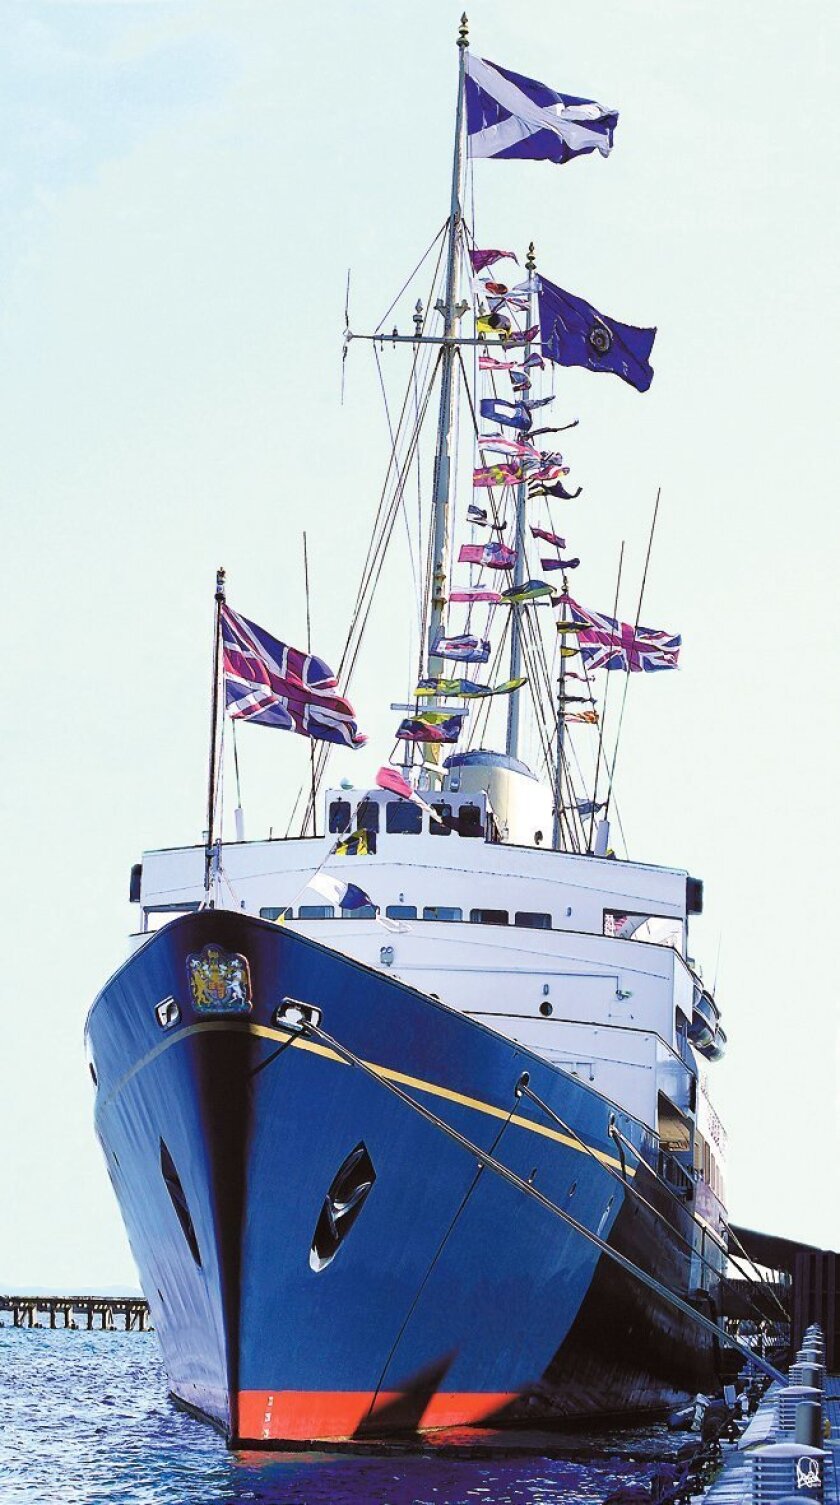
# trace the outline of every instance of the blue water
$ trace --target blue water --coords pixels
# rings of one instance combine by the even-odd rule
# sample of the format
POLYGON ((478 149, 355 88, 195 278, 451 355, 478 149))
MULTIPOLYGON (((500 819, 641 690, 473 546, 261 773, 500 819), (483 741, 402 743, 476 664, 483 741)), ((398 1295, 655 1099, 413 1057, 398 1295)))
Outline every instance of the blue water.
MULTIPOLYGON (((11 1329, 0 1329, 0 1505, 236 1505, 252 1501, 270 1505, 481 1505, 552 1505, 602 1501, 619 1486, 647 1481, 649 1466, 615 1457, 585 1462, 535 1456, 470 1459, 424 1455, 374 1457, 319 1453, 227 1452, 219 1434, 171 1405, 154 1336, 137 1334, 11 1329)), ((601 1454, 605 1440, 621 1449, 622 1438, 598 1439, 601 1454)), ((632 1440, 638 1448, 648 1434, 636 1434, 632 1440)))

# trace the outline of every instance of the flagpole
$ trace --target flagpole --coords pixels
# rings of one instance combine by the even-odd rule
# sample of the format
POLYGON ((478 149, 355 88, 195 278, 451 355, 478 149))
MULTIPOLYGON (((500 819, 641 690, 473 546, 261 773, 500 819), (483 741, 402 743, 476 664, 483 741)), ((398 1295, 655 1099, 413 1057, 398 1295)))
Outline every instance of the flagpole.
MULTIPOLYGON (((307 654, 311 655, 311 629, 310 596, 307 538, 307 533, 303 529, 303 554, 306 608, 307 642, 307 654)), ((313 837, 317 836, 316 801, 316 779, 314 738, 310 737, 310 761, 312 824, 312 833, 313 837)))
POLYGON ((219 692, 220 678, 221 613, 225 598, 225 569, 219 568, 216 575, 211 715, 208 784, 204 880, 205 906, 212 907, 210 896, 214 833, 215 798, 217 781, 219 692))
MULTIPOLYGON (((561 639, 559 659, 557 711, 557 742, 556 755, 554 816, 552 842, 553 849, 562 850, 562 828, 563 806, 562 784, 564 761, 565 727, 564 713, 565 709, 565 700, 566 658, 562 651, 565 646, 565 635, 561 629, 566 620, 565 599, 560 607, 561 613, 558 623, 558 631, 561 639)), ((563 571, 562 578, 562 594, 564 599, 568 593, 568 577, 563 571)))
POLYGON ((459 236, 462 220, 464 105, 468 27, 467 16, 463 13, 458 34, 459 65, 451 196, 448 232, 446 287, 442 308, 444 323, 444 340, 441 347, 441 389, 433 479, 432 510, 432 585, 428 613, 427 654, 428 674, 436 677, 442 675, 443 659, 431 651, 443 628, 448 568, 453 378, 456 353, 457 305, 459 286, 459 236))
MULTIPOLYGON (((527 490, 527 482, 523 479, 517 488, 514 535, 515 556, 513 572, 513 589, 522 585, 525 578, 525 529, 527 490)), ((522 651, 522 613, 526 608, 525 603, 513 603, 511 607, 511 636, 509 670, 509 678, 513 680, 521 677, 522 651)), ((506 751, 510 757, 519 758, 520 711, 520 696, 518 692, 512 692, 508 699, 506 751)), ((535 250, 533 240, 529 246, 525 262, 528 282, 531 283, 536 267, 535 250)), ((533 321, 533 290, 529 285, 526 329, 531 328, 533 321)), ((531 346, 529 342, 524 348, 523 361, 531 354, 531 346)))

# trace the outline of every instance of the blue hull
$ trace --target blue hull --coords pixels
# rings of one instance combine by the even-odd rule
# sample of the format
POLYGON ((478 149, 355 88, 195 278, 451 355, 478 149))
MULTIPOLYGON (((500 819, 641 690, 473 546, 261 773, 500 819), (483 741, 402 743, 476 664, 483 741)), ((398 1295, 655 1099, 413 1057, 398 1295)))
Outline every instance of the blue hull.
MULTIPOLYGON (((623 1187, 608 1130, 613 1107, 575 1078, 432 999, 282 928, 232 912, 207 911, 177 920, 147 942, 110 981, 91 1009, 87 1031, 97 1082, 96 1125, 176 1397, 216 1423, 231 1441, 273 1443, 338 1439, 494 1420, 498 1423, 658 1410, 713 1382, 715 1355, 708 1335, 601 1255, 589 1241, 491 1170, 371 1075, 310 1037, 289 1037, 273 1020, 284 996, 319 1006, 324 1030, 352 1053, 384 1070, 408 1094, 680 1294, 688 1292, 689 1257, 678 1237, 689 1225, 670 1200, 660 1210, 678 1224, 673 1235, 623 1187), (211 942, 248 960, 253 1002, 248 1013, 217 1014, 194 1005, 187 962, 211 942), (515 1092, 524 1070, 534 1090, 597 1154, 590 1153, 515 1092), (154 1010, 173 998, 181 1017, 163 1029, 154 1010)), ((656 1151, 647 1129, 618 1112, 617 1125, 650 1160, 656 1151)), ((640 1173, 646 1197, 657 1199, 656 1182, 640 1173)))

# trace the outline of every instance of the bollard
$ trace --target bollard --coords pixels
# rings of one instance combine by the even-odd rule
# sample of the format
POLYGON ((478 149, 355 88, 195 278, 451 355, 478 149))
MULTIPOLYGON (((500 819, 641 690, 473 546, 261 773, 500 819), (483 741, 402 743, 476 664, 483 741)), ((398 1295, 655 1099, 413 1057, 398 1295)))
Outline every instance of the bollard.
POLYGON ((805 1499, 821 1501, 823 1494, 823 1481, 826 1452, 821 1448, 794 1442, 781 1442, 760 1447, 748 1456, 751 1473, 751 1505, 774 1505, 794 1495, 799 1502, 805 1499))
POLYGON ((817 1388, 800 1385, 790 1385, 783 1389, 780 1389, 776 1397, 776 1414, 778 1431, 783 1436, 792 1437, 795 1431, 796 1409, 799 1404, 808 1401, 821 1404, 821 1393, 817 1388))
POLYGON ((800 1401, 796 1407, 795 1420, 795 1442, 817 1448, 821 1446, 823 1440, 822 1409, 821 1405, 813 1400, 800 1401))

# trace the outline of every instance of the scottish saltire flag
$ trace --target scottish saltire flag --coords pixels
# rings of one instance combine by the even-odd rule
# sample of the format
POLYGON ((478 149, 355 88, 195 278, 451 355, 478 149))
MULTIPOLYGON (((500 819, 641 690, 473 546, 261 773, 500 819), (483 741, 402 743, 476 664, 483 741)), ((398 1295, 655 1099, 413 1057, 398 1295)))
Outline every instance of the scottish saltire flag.
POLYGON ((429 653, 433 656, 451 659, 455 661, 475 663, 488 663, 491 651, 491 641, 466 634, 454 637, 438 636, 429 653))
POLYGON ((649 390, 654 374, 649 359, 657 328, 643 328, 624 324, 601 314, 585 300, 567 293, 542 276, 539 303, 540 336, 544 355, 554 362, 566 366, 580 366, 617 375, 641 392, 649 390))
POLYGON ((682 636, 655 629, 634 626, 581 607, 567 596, 560 600, 570 612, 571 622, 576 628, 580 654, 585 668, 594 669, 621 670, 627 672, 652 672, 677 668, 682 636))
POLYGON ((556 91, 539 82, 518 74, 466 52, 466 92, 468 151, 473 158, 488 158, 546 160, 561 164, 576 156, 598 150, 605 158, 613 146, 613 133, 618 121, 618 113, 592 101, 556 91))
POLYGON ((363 745, 367 738, 358 731, 353 708, 348 701, 336 693, 336 678, 323 660, 276 640, 263 629, 222 604, 221 621, 226 708, 229 716, 355 748, 363 745))

